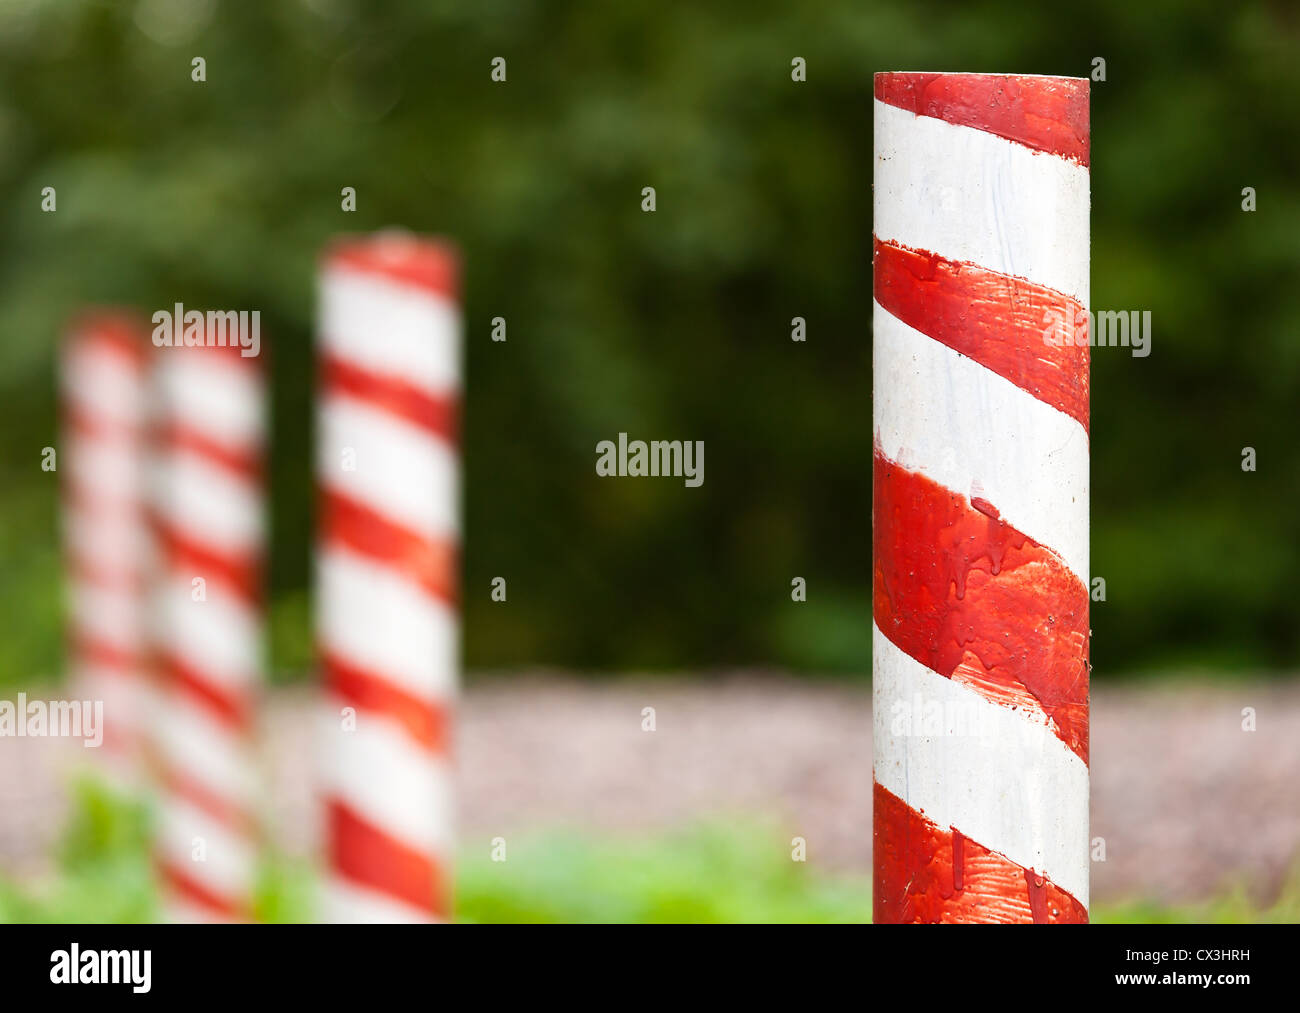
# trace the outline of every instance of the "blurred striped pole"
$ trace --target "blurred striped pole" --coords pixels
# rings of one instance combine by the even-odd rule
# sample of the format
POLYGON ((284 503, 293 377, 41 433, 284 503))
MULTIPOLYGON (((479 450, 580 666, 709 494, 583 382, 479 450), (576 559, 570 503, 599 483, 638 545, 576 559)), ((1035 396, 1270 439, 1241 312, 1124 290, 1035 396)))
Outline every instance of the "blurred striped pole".
POLYGON ((142 698, 144 686, 145 614, 144 560, 147 541, 143 489, 147 333, 144 323, 122 310, 89 311, 74 322, 61 350, 63 544, 68 583, 71 692, 80 698, 103 702, 105 728, 99 757, 109 778, 122 788, 138 787, 142 698))
POLYGON ((324 916, 328 921, 371 922, 444 920, 450 917, 452 839, 449 730, 457 678, 459 625, 457 587, 459 458, 456 433, 461 384, 461 346, 456 255, 440 243, 399 232, 341 240, 328 250, 322 267, 319 336, 317 634, 327 700, 323 779, 329 875, 324 916))
POLYGON ((1089 274, 1088 80, 1063 78, 901 73, 875 77, 873 397, 874 455, 874 909, 878 922, 1086 922, 1089 878, 1088 667, 1089 353, 1086 328, 1089 274))
POLYGON ((263 597, 262 593, 264 388, 260 362, 231 347, 153 348, 150 501, 155 550, 151 608, 153 663, 159 684, 150 726, 160 795, 157 849, 168 918, 181 921, 247 920, 250 916, 258 839, 252 739, 255 705, 262 682, 263 597))

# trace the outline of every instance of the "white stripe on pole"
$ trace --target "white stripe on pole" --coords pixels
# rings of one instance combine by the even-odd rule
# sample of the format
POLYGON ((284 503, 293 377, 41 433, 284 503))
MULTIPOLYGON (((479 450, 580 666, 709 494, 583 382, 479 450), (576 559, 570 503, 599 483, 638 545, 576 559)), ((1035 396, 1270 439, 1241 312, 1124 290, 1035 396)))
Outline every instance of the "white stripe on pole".
POLYGON ((1085 807, 1061 805, 1061 801, 1089 796, 1088 766, 1058 738, 1041 714, 1037 719, 994 702, 953 679, 936 674, 900 650, 873 625, 873 717, 875 748, 891 760, 876 766, 876 781, 941 827, 955 827, 976 842, 998 842, 996 850, 1015 863, 1044 874, 1086 906, 1088 902, 1088 813, 1085 807), (921 734, 930 714, 943 714, 943 727, 937 734, 921 734), (1041 818, 1045 808, 1053 813, 1050 819, 1041 818))
POLYGON ((996 505, 1002 517, 1022 532, 1054 550, 1086 585, 1088 578, 1089 535, 1087 511, 1061 508, 1062 503, 1088 503, 1090 478, 1088 435, 1077 421, 971 359, 916 331, 874 302, 873 321, 876 441, 884 456, 961 494, 981 497, 996 505))
POLYGON ((431 707, 455 694, 459 617, 453 608, 413 587, 410 582, 342 547, 322 549, 318 562, 321 592, 317 607, 321 627, 333 631, 331 641, 337 650, 363 668, 385 672, 395 687, 427 701, 431 707), (372 631, 389 625, 410 631, 406 638, 376 637, 372 631))
POLYGON ((875 113, 874 231, 876 238, 1033 281, 1072 296, 1086 307, 1089 294, 1089 170, 1074 162, 1037 151, 988 132, 913 113, 876 100, 875 113))

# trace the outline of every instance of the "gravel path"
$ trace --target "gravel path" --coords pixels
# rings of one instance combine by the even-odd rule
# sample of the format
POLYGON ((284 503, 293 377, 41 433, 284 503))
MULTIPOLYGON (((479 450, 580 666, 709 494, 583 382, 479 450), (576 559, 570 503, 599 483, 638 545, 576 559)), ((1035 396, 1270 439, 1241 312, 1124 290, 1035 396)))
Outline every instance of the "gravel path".
MULTIPOLYGON (((539 675, 478 678, 463 700, 459 744, 462 837, 466 846, 555 826, 651 831, 731 815, 772 824, 785 840, 797 835, 807 838, 810 862, 841 870, 870 870, 871 739, 869 694, 858 687, 749 676, 722 677, 709 683, 628 678, 601 683, 539 675), (644 707, 655 707, 656 731, 641 731, 644 707)), ((1108 898, 1138 894, 1165 901, 1202 897, 1229 881, 1244 881, 1261 900, 1271 898, 1300 853, 1300 684, 1248 684, 1212 687, 1182 683, 1152 688, 1101 688, 1092 695, 1093 835, 1105 838, 1107 861, 1094 863, 1093 895, 1108 898), (1241 709, 1255 707, 1259 731, 1241 731, 1241 709)), ((66 774, 83 749, 54 739, 0 739, 0 869, 15 875, 48 869, 50 847, 64 821, 66 774)), ((310 696, 302 690, 274 693, 266 710, 265 759, 272 789, 269 819, 279 844, 294 853, 310 852, 316 834, 310 778, 313 743, 310 696)))

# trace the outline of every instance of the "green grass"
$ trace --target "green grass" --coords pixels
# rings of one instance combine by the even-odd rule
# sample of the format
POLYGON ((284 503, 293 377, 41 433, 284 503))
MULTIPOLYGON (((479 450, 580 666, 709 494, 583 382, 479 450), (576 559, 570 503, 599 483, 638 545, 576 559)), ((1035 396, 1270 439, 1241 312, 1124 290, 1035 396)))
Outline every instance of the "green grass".
POLYGON ((708 825, 676 833, 648 838, 593 836, 574 832, 545 834, 511 846, 505 862, 494 862, 486 855, 463 860, 457 872, 457 911, 462 919, 481 922, 807 922, 824 923, 869 921, 871 906, 870 881, 860 877, 827 877, 806 864, 790 861, 776 834, 761 827, 708 825))
MULTIPOLYGON (((776 832, 758 823, 705 825, 684 831, 653 836, 590 835, 575 831, 551 832, 507 843, 507 860, 499 863, 483 853, 462 857, 457 869, 457 919, 464 922, 549 923, 553 922, 846 923, 870 921, 871 885, 864 877, 825 875, 809 864, 792 862, 776 832)), ((77 785, 72 817, 59 854, 59 872, 38 883, 19 885, 0 877, 0 922, 127 922, 155 920, 158 907, 147 855, 148 818, 145 809, 89 781, 77 785)), ((1092 913, 1097 922, 1158 923, 1300 922, 1300 868, 1276 902, 1265 910, 1252 903, 1244 889, 1234 886, 1207 903, 1163 906, 1139 900, 1097 906, 1092 913)), ((311 921, 316 872, 306 863, 271 857, 262 871, 256 902, 257 918, 269 922, 311 921)))

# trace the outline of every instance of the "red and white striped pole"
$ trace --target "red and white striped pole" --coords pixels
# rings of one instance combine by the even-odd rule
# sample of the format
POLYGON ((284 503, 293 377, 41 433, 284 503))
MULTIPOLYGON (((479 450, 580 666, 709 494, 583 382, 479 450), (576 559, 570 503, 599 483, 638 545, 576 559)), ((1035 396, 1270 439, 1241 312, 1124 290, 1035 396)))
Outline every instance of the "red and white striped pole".
POLYGON ((328 921, 371 922, 444 920, 450 917, 451 803, 449 729, 458 669, 457 563, 459 534, 457 421, 461 386, 461 339, 456 256, 440 243, 398 232, 340 240, 326 254, 322 268, 319 337, 317 632, 327 703, 323 774, 329 878, 324 916, 328 921))
POLYGON ((63 423, 62 476, 64 554, 68 578, 70 677, 75 695, 104 703, 103 756, 105 773, 122 788, 137 786, 145 651, 145 580, 143 563, 147 541, 143 486, 147 332, 142 322, 120 310, 91 311, 74 322, 61 350, 60 379, 63 423))
POLYGON ((1086 922, 1089 881, 1088 638, 1089 353, 1086 328, 1089 275, 1089 95, 1087 79, 990 75, 886 73, 875 77, 873 396, 874 460, 874 915, 877 922, 1086 922))
POLYGON ((157 681, 150 736, 160 792, 157 847, 167 917, 181 921, 229 921, 250 919, 258 841, 257 799, 252 738, 256 700, 262 685, 264 608, 261 582, 264 520, 262 469, 265 418, 263 377, 258 358, 243 357, 237 347, 162 347, 153 350, 150 501, 155 557, 152 580, 151 621, 152 660, 157 681))

